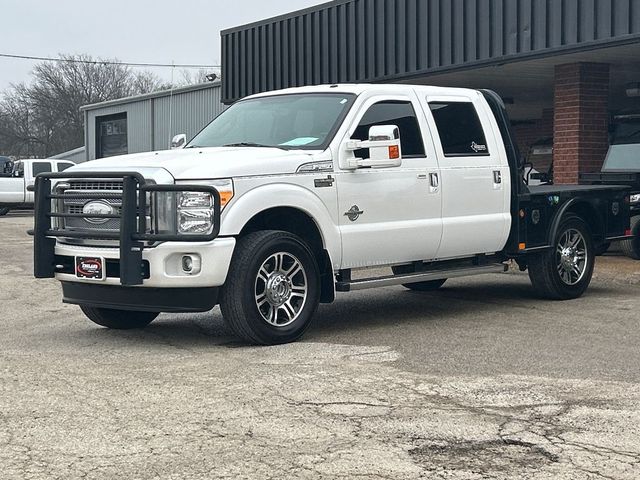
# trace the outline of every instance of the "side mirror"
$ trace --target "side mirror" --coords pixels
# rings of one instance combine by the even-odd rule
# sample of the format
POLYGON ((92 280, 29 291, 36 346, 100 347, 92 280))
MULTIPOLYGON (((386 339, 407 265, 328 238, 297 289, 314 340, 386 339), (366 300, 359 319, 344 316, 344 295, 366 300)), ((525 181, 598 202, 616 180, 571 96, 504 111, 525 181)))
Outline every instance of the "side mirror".
POLYGON ((175 149, 179 149, 183 148, 186 144, 187 140, 187 138, 186 134, 179 134, 175 136, 174 136, 171 142, 170 147, 172 150, 175 149))
POLYGON ((352 140, 347 143, 346 149, 352 151, 363 149, 369 149, 369 158, 365 159, 355 158, 350 163, 350 168, 361 168, 366 167, 385 168, 396 167, 402 164, 401 146, 399 128, 394 125, 372 126, 369 131, 369 137, 368 141, 352 140))

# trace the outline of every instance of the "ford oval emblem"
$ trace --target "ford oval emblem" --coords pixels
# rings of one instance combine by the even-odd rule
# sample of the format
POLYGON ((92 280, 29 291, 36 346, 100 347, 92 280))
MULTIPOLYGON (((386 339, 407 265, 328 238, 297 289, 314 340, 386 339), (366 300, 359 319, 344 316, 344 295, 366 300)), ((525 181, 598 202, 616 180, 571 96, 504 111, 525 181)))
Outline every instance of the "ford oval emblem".
POLYGON ((82 212, 85 216, 85 220, 89 223, 94 224, 103 224, 109 221, 109 218, 92 218, 88 215, 112 215, 116 213, 115 208, 111 205, 105 202, 101 201, 92 201, 87 203, 83 207, 82 212))

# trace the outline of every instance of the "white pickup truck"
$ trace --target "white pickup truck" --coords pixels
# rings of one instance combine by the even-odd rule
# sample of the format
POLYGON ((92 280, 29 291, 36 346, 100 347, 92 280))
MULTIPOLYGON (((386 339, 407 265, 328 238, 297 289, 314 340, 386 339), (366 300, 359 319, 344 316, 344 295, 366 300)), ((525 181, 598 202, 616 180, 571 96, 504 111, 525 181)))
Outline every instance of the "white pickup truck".
POLYGON ((4 216, 12 209, 33 207, 34 199, 33 187, 35 182, 35 178, 39 173, 54 172, 61 172, 72 167, 76 164, 68 161, 44 159, 29 159, 16 161, 11 172, 0 176, 0 216, 4 216))
POLYGON ((568 299, 580 296, 590 283, 598 244, 629 236, 629 187, 615 186, 526 186, 523 164, 511 135, 510 124, 500 97, 490 91, 403 85, 330 85, 285 90, 255 95, 234 104, 202 130, 184 149, 110 158, 83 164, 63 173, 38 176, 34 238, 36 277, 60 279, 65 302, 78 304, 91 321, 110 328, 146 327, 161 312, 207 311, 219 304, 226 323, 246 342, 272 345, 297 340, 310 324, 319 302, 333 302, 337 293, 400 284, 417 291, 435 290, 451 277, 506 271, 510 259, 529 272, 533 287, 543 298, 568 299), (353 272, 375 266, 391 267, 393 274, 363 278, 353 272))

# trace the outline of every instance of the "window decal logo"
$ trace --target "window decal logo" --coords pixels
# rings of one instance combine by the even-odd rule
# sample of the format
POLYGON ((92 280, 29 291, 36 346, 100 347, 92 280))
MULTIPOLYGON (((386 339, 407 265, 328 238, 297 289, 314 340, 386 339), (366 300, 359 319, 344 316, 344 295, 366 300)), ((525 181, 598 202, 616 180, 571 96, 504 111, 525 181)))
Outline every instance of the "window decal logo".
POLYGON ((477 144, 475 141, 471 143, 471 148, 475 153, 486 152, 487 150, 487 146, 485 145, 477 144))

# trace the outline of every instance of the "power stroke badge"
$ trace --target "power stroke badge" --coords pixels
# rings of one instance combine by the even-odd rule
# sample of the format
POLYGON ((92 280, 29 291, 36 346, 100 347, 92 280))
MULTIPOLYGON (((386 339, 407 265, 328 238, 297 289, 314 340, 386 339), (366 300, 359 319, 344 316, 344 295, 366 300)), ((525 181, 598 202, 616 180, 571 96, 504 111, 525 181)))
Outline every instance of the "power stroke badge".
POLYGON ((364 212, 356 205, 354 205, 346 212, 344 214, 350 221, 355 222, 364 212))

